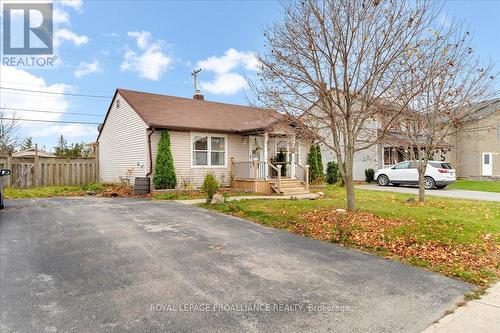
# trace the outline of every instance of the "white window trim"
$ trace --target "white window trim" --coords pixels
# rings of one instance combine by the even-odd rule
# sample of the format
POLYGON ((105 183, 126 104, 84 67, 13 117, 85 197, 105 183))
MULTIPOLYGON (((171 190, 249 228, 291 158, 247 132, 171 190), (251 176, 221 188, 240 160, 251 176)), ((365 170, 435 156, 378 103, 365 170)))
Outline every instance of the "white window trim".
MULTIPOLYGON (((229 145, 228 136, 224 134, 209 133, 191 132, 190 139, 190 152, 191 168, 208 169, 212 169, 227 168, 228 162, 228 147, 229 145), (193 156, 193 140, 195 136, 207 136, 207 165, 194 165, 193 156), (224 165, 211 165, 211 137, 223 137, 225 141, 224 158, 224 165)), ((215 151, 218 152, 223 152, 221 151, 215 151)))

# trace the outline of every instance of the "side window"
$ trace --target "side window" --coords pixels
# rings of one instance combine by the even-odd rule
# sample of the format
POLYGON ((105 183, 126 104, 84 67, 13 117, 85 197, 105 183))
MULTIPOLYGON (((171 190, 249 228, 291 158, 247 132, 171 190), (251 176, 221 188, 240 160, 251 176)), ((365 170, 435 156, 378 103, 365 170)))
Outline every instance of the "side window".
POLYGON ((395 169, 409 169, 410 167, 410 162, 403 162, 399 164, 398 164, 393 168, 395 169))

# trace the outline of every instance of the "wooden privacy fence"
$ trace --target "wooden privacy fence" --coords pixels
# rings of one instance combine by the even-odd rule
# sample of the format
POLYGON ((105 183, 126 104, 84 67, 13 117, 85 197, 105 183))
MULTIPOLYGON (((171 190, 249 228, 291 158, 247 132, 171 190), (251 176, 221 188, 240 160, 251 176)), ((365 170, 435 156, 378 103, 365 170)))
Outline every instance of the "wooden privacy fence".
POLYGON ((11 169, 11 175, 4 178, 4 186, 8 187, 27 188, 41 186, 64 185, 78 185, 90 183, 98 181, 98 174, 96 158, 65 158, 43 157, 22 157, 0 156, 0 169, 11 169))

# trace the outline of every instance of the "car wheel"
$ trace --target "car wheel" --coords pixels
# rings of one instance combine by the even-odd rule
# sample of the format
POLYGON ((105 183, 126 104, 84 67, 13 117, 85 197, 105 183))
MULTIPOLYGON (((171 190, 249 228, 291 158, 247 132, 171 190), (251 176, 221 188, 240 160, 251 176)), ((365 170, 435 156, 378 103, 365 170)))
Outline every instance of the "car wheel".
POLYGON ((385 175, 380 175, 377 180, 379 185, 381 186, 385 186, 389 185, 389 180, 387 176, 385 175))
POLYGON ((426 190, 433 189, 435 187, 435 183, 433 179, 430 177, 425 177, 424 182, 424 186, 426 190))

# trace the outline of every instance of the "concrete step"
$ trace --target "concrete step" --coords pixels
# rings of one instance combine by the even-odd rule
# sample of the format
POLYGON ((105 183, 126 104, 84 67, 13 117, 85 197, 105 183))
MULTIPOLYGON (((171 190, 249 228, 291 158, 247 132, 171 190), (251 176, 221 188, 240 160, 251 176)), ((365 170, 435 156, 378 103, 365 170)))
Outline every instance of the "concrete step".
POLYGON ((306 190, 304 186, 298 186, 294 187, 290 187, 284 188, 283 187, 281 188, 282 192, 287 191, 287 192, 294 191, 302 191, 306 190))
MULTIPOLYGON (((285 180, 287 181, 282 180, 281 183, 282 187, 287 186, 303 186, 303 183, 299 180, 285 180)), ((277 186, 278 182, 279 181, 274 181, 273 184, 277 186)))
MULTIPOLYGON (((296 183, 283 183, 281 184, 281 188, 287 188, 300 187, 304 187, 304 185, 300 182, 296 183)), ((277 183, 273 184, 277 187, 278 185, 277 183)))
POLYGON ((299 180, 298 179, 282 178, 281 181, 281 191, 278 191, 278 180, 273 178, 273 182, 271 184, 272 187, 275 192, 278 193, 285 195, 295 195, 308 194, 311 192, 310 191, 306 189, 304 184, 299 180))
POLYGON ((285 195, 307 194, 311 193, 310 192, 310 191, 305 189, 305 187, 301 187, 283 188, 282 188, 280 193, 278 190, 278 188, 273 186, 274 187, 272 187, 275 192, 278 193, 285 195))

